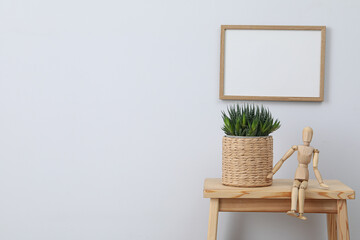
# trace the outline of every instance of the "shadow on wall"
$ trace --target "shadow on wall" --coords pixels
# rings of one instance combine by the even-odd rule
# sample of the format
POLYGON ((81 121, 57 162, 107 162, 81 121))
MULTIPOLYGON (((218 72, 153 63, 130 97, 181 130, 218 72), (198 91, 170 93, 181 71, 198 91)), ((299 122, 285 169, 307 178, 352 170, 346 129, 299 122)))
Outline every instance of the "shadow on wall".
POLYGON ((284 213, 220 213, 219 216, 218 239, 235 240, 245 239, 249 240, 254 239, 275 239, 279 240, 283 239, 285 240, 290 239, 282 234, 285 232, 291 232, 293 236, 290 240, 317 239, 327 239, 326 219, 326 214, 307 214, 309 217, 307 221, 302 221, 298 219, 288 216, 284 213), (253 226, 255 222, 257 226, 253 226), (256 229, 260 231, 253 231, 256 229))

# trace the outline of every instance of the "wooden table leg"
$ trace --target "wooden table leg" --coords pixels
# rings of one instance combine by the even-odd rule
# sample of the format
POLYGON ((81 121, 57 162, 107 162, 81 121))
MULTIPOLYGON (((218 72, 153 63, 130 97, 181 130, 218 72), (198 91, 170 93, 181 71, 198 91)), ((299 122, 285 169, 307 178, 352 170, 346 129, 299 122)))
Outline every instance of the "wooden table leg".
POLYGON ((208 233, 207 240, 216 240, 217 236, 218 215, 219 207, 219 199, 213 198, 211 198, 210 201, 209 221, 208 226, 208 233))
POLYGON ((327 224, 328 240, 337 240, 337 214, 327 214, 327 224))
POLYGON ((339 240, 348 240, 350 239, 349 230, 348 218, 347 209, 347 204, 346 200, 340 199, 342 200, 337 200, 337 212, 338 210, 337 219, 337 224, 339 240))

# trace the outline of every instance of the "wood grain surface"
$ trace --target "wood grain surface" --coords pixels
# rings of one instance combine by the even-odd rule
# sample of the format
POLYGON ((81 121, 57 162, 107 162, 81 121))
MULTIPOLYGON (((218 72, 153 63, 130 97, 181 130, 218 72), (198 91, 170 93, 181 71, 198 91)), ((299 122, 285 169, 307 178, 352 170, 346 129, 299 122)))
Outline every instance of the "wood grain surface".
MULTIPOLYGON (((289 199, 259 199, 237 198, 221 198, 220 200, 219 211, 222 212, 281 212, 285 213, 291 209, 289 199)), ((320 213, 337 214, 337 200, 332 199, 328 200, 320 199, 309 199, 305 201, 304 210, 305 213, 320 213)))
POLYGON ((349 228, 348 217, 347 208, 347 204, 346 200, 338 200, 337 203, 337 212, 338 210, 337 219, 337 224, 338 236, 339 240, 348 240, 350 239, 349 228))
POLYGON ((328 240, 337 240, 337 214, 327 214, 327 226, 328 236, 328 240))
MULTIPOLYGON (((205 180, 203 194, 203 198, 255 198, 286 199, 290 199, 293 181, 292 179, 274 179, 272 186, 265 187, 249 188, 235 187, 222 185, 220 178, 209 178, 205 180)), ((354 190, 349 187, 338 180, 324 180, 324 183, 330 186, 328 190, 321 188, 316 180, 310 179, 308 187, 306 190, 306 199, 355 199, 355 194, 354 190)))

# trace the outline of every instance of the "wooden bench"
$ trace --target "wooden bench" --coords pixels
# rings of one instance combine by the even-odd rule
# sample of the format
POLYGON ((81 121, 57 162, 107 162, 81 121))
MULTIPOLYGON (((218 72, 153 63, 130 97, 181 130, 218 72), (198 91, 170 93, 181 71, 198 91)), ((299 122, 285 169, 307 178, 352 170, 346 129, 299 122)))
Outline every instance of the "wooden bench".
MULTIPOLYGON (((246 188, 226 186, 221 184, 221 179, 215 178, 205 179, 203 194, 204 198, 210 198, 210 207, 208 231, 208 240, 216 240, 217 234, 218 212, 287 212, 290 208, 290 203, 292 184, 293 180, 287 179, 274 179, 273 185, 268 187, 246 188)), ((355 191, 338 180, 325 180, 324 182, 329 186, 328 190, 321 189, 316 180, 309 180, 309 184, 306 192, 305 209, 305 213, 327 213, 327 227, 329 240, 344 239, 350 239, 347 210, 347 199, 355 199, 355 191)))

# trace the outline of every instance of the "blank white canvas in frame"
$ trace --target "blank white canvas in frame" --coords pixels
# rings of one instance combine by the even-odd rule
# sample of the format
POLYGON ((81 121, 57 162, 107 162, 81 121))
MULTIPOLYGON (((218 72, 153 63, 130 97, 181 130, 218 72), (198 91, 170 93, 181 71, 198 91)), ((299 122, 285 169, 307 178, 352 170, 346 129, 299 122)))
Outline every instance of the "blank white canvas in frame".
POLYGON ((249 30, 227 29, 225 33, 224 76, 224 96, 259 96, 300 97, 320 97, 321 43, 321 31, 297 30, 249 30))

